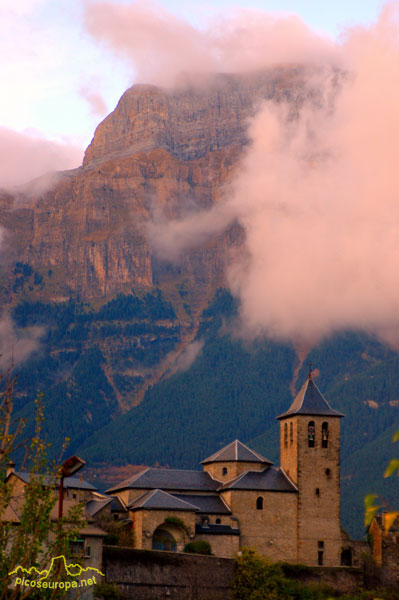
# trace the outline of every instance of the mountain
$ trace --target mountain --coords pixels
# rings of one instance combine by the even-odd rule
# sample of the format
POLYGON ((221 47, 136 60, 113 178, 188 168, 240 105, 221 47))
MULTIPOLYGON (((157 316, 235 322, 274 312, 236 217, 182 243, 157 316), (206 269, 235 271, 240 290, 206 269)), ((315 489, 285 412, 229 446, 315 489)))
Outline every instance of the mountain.
MULTIPOLYGON (((41 341, 31 358, 18 366, 17 415, 28 419, 27 432, 31 431, 36 391, 43 390, 46 409, 46 431, 56 458, 64 435, 71 438, 69 451, 80 453, 96 469, 99 482, 109 465, 152 464, 197 468, 198 461, 237 437, 275 461, 278 457, 278 428, 273 418, 287 408, 295 391, 307 373, 292 346, 267 340, 250 344, 232 334, 238 306, 226 289, 224 270, 232 250, 242 248, 245 234, 238 224, 183 255, 174 265, 155 256, 146 232, 146 224, 161 215, 165 222, 217 204, 238 167, 248 145, 247 123, 262 102, 285 102, 294 116, 306 96, 317 102, 317 91, 305 87, 304 67, 290 66, 244 75, 219 75, 194 86, 182 79, 174 91, 136 84, 123 95, 116 108, 98 127, 80 168, 58 174, 57 183, 48 189, 36 184, 21 191, 0 193, 0 223, 6 231, 0 281, 0 296, 4 314, 11 314, 20 337, 41 333, 41 341)), ((355 331, 330 337, 311 350, 309 356, 319 373, 318 385, 333 405, 347 415, 343 428, 343 515, 350 532, 360 532, 363 493, 381 490, 387 500, 394 500, 394 483, 382 479, 383 470, 392 450, 391 435, 398 418, 397 353, 374 339, 355 331)))

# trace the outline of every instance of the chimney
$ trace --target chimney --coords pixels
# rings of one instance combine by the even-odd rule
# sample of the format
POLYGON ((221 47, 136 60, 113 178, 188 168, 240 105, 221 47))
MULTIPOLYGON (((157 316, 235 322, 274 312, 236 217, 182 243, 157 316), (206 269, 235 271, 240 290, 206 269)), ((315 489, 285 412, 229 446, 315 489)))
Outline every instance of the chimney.
POLYGON ((10 474, 15 473, 15 466, 16 466, 14 462, 10 461, 8 464, 7 470, 6 472, 6 476, 7 478, 10 474))

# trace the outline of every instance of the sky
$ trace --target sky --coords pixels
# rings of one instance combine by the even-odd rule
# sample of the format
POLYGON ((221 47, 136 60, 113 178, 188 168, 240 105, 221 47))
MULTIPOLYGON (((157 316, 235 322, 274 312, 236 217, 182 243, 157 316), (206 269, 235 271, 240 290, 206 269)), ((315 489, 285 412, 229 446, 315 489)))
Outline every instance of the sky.
MULTIPOLYGON (((102 2, 79 0, 0 0, 0 21, 1 25, 0 48, 2 58, 0 65, 3 92, 0 96, 0 127, 6 129, 7 133, 18 132, 35 139, 40 138, 59 142, 58 148, 65 146, 65 163, 78 163, 81 152, 89 144, 96 126, 115 106, 122 93, 136 81, 145 77, 145 73, 138 74, 126 56, 118 55, 108 46, 89 32, 85 15, 88 9, 95 10, 102 2), (67 158, 69 145, 73 148, 69 162, 67 158)), ((305 0, 246 0, 245 5, 269 13, 292 13, 298 15, 310 28, 336 40, 345 28, 354 24, 368 24, 377 18, 382 2, 378 0, 335 1, 305 0)), ((208 21, 237 8, 239 4, 230 0, 215 0, 211 2, 192 2, 185 0, 163 0, 153 5, 155 11, 161 8, 199 29, 206 28, 208 21)), ((0 136, 0 156, 8 151, 3 146, 10 146, 10 136, 0 136)), ((117 6, 135 4, 127 0, 108 0, 108 4, 117 6)), ((152 3, 142 2, 137 4, 148 6, 152 3)))

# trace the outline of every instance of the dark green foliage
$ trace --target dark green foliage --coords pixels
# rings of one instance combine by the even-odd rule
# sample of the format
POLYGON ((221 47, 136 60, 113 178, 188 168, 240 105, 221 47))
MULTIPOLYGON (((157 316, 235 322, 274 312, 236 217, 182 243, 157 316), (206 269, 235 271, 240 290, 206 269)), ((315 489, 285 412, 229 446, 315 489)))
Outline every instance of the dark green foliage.
POLYGON ((14 270, 14 274, 21 274, 25 277, 27 277, 27 278, 31 276, 33 272, 33 268, 28 264, 23 263, 21 262, 17 262, 15 267, 14 270))
POLYGON ((175 318, 175 313, 171 304, 164 299, 161 290, 157 289, 152 293, 145 294, 142 299, 134 295, 130 295, 118 294, 118 296, 103 306, 97 314, 97 318, 101 320, 120 320, 143 319, 150 319, 154 320, 165 319, 171 319, 175 318))
MULTIPOLYGON (((294 595, 294 588, 299 586, 286 578, 280 565, 276 563, 272 563, 258 554, 254 550, 243 548, 242 555, 237 558, 235 568, 233 583, 233 600, 282 600, 298 598, 305 599, 305 596, 294 595)), ((309 600, 317 596, 308 596, 309 600)))
POLYGON ((185 553, 190 553, 208 555, 212 555, 212 551, 210 543, 205 540, 197 540, 199 541, 190 542, 185 545, 184 550, 185 553))
POLYGON ((93 594, 94 598, 97 598, 101 600, 122 600, 122 594, 116 584, 108 583, 101 583, 95 585, 93 590, 93 594))
POLYGON ((252 549, 244 548, 241 555, 236 559, 232 595, 233 600, 332 600, 336 598, 342 600, 397 600, 398 596, 396 590, 359 591, 351 593, 341 593, 325 585, 312 583, 306 585, 295 579, 311 569, 302 565, 289 565, 285 563, 272 563, 252 549))
POLYGON ((182 468, 198 468, 198 462, 235 438, 246 441, 262 433, 278 413, 282 411, 290 400, 288 385, 294 357, 293 350, 272 342, 266 342, 256 348, 248 348, 239 340, 232 340, 229 336, 217 337, 212 332, 204 346, 203 352, 188 371, 173 376, 149 390, 141 404, 117 418, 99 434, 92 437, 90 447, 87 443, 80 451, 92 460, 109 460, 116 463, 132 462, 138 464, 167 464, 182 468), (120 443, 117 447, 109 441, 119 437, 120 443))

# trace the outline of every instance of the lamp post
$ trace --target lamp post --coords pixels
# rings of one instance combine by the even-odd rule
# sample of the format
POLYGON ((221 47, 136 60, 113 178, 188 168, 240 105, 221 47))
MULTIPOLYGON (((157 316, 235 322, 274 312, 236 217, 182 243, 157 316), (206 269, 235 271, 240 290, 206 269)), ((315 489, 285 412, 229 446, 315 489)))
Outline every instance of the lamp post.
POLYGON ((63 507, 64 485, 64 477, 70 477, 76 473, 86 464, 85 461, 76 456, 72 456, 65 460, 61 466, 61 470, 59 490, 59 498, 58 515, 58 519, 61 519, 63 514, 63 507))

